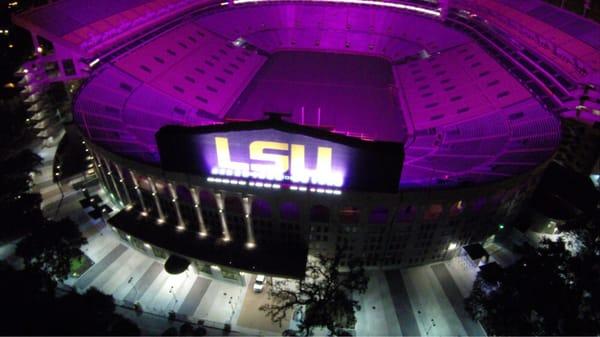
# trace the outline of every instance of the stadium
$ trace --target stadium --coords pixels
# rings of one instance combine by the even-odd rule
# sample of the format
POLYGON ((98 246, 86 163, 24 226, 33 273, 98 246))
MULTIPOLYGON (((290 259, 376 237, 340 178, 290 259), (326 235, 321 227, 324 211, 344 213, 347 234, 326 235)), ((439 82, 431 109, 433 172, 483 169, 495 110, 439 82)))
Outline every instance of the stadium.
POLYGON ((333 0, 298 1, 232 0, 226 2, 187 0, 84 1, 62 0, 22 13, 13 20, 33 33, 35 48, 46 55, 22 66, 26 94, 33 96, 49 82, 64 81, 73 94, 73 119, 91 157, 95 174, 121 208, 106 221, 129 246, 159 259, 184 258, 198 271, 234 280, 243 272, 302 279, 308 256, 343 250, 342 264, 357 256, 371 268, 397 268, 450 259, 466 244, 487 241, 513 221, 535 189, 543 171, 560 146, 562 118, 598 119, 598 103, 588 89, 600 81, 600 46, 593 23, 559 10, 544 2, 504 0, 417 0, 407 1, 333 0))

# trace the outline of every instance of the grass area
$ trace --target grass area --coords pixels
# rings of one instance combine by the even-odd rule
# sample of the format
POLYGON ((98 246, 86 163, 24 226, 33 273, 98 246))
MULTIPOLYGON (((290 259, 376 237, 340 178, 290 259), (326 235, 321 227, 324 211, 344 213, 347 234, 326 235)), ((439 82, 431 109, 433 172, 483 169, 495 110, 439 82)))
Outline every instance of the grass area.
POLYGON ((73 277, 78 277, 84 273, 86 271, 94 264, 92 260, 88 258, 85 254, 82 254, 79 258, 75 258, 71 260, 71 264, 70 269, 72 278, 73 277))

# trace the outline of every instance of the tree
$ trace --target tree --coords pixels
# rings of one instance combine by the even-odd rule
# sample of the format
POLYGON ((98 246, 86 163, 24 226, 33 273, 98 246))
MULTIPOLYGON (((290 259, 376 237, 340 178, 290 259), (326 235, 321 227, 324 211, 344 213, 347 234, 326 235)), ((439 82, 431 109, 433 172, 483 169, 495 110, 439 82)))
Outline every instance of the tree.
POLYGON ((52 312, 56 284, 45 274, 41 272, 33 270, 28 270, 18 271, 7 265, 1 263, 0 268, 0 278, 2 281, 2 287, 0 287, 0 298, 2 298, 3 307, 2 314, 2 324, 0 324, 0 335, 47 335, 42 327, 53 323, 46 311, 52 312), (39 317, 39 321, 35 324, 31 324, 31 317, 39 317))
POLYGON ((121 318, 116 318, 116 322, 112 326, 110 329, 109 335, 118 336, 138 336, 142 334, 138 326, 132 321, 123 317, 119 317, 121 318))
POLYGON ((178 332, 177 328, 173 327, 169 327, 160 335, 163 336, 178 336, 178 332))
POLYGON ((498 286, 490 286, 478 276, 472 292, 465 302, 467 311, 476 319, 482 322, 489 334, 500 335, 596 335, 600 333, 600 229, 595 218, 596 224, 566 235, 576 238, 570 240, 577 242, 577 249, 573 249, 574 245, 561 238, 555 241, 543 240, 538 248, 525 253, 524 257, 517 263, 507 268, 498 286))
POLYGON ((2 187, 2 191, 0 193, 0 202, 4 202, 30 192, 32 181, 32 177, 29 172, 37 172, 36 167, 42 162, 42 158, 28 149, 19 152, 15 155, 10 156, 4 160, 0 162, 0 183, 2 187))
POLYGON ((195 336, 195 334, 193 326, 189 323, 185 322, 187 323, 182 324, 179 329, 179 335, 182 336, 195 336))
POLYGON ((326 327, 332 333, 336 333, 338 329, 352 327, 356 324, 355 312, 360 309, 359 302, 351 298, 354 292, 362 293, 366 292, 368 280, 361 262, 357 260, 349 261, 347 272, 340 272, 341 250, 338 250, 334 257, 320 255, 315 259, 309 258, 305 278, 292 284, 285 281, 278 281, 272 283, 268 293, 271 302, 260 307, 273 322, 281 324, 294 307, 305 306, 305 314, 300 327, 308 336, 314 327, 326 327))
POLYGON ((9 157, 4 161, 0 163, 0 174, 4 176, 7 175, 28 175, 30 171, 32 171, 42 162, 42 158, 38 155, 34 153, 29 149, 24 149, 16 154, 9 157))
POLYGON ((2 226, 0 226, 0 240, 11 240, 30 232, 34 228, 39 226, 47 221, 44 217, 40 207, 42 199, 40 194, 31 194, 27 193, 20 195, 14 196, 0 201, 0 214, 2 214, 4 219, 2 226))
POLYGON ((30 193, 32 182, 32 177, 29 172, 35 172, 35 168, 41 163, 42 158, 30 150, 26 149, 4 158, 0 163, 0 184, 2 187, 0 194, 0 209, 5 220, 3 225, 0 230, 0 239, 5 240, 10 240, 28 233, 32 229, 45 221, 42 213, 40 209, 41 199, 41 195, 34 193, 30 193))
POLYGON ((114 320, 115 303, 112 297, 104 294, 93 287, 81 295, 74 291, 56 299, 56 305, 55 314, 62 321, 70 322, 64 326, 56 327, 58 334, 71 335, 107 335, 114 320))
POLYGON ((87 239, 83 237, 77 225, 68 218, 58 221, 46 221, 38 227, 33 229, 33 231, 17 244, 16 255, 23 258, 26 268, 30 268, 43 271, 50 275, 57 280, 63 280, 67 278, 70 272, 71 260, 80 257, 82 253, 80 247, 87 243, 87 239))
POLYGON ((112 297, 104 294, 93 288, 81 295, 75 292, 63 294, 56 287, 56 282, 46 274, 38 270, 29 269, 23 270, 16 270, 9 266, 0 264, 0 278, 2 282, 0 289, 0 297, 3 301, 2 324, 0 324, 0 335, 135 335, 139 335, 139 328, 131 321, 115 313, 115 305, 112 297))

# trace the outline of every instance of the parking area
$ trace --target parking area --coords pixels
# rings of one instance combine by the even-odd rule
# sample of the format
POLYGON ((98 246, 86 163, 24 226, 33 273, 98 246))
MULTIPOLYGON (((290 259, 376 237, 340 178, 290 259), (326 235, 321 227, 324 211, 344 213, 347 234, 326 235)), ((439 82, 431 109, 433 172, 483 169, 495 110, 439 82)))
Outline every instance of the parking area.
POLYGON ((264 314, 266 313, 257 309, 264 304, 269 303, 268 293, 269 289, 269 284, 265 284, 264 289, 259 293, 255 293, 253 290, 253 286, 257 275, 252 275, 247 285, 247 289, 246 294, 238 320, 237 325, 243 326, 248 328, 271 332, 278 334, 287 329, 289 325, 291 317, 291 311, 287 314, 285 319, 281 322, 281 327, 278 323, 273 323, 270 318, 264 314))

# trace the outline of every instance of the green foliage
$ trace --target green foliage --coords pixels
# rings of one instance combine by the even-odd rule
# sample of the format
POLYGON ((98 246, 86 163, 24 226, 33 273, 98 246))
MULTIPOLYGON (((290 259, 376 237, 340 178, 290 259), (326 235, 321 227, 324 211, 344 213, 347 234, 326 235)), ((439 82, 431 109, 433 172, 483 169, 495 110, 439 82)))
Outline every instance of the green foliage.
POLYGON ((273 322, 280 323, 286 319, 295 306, 304 306, 306 311, 300 328, 309 335, 314 327, 326 327, 333 333, 341 328, 353 328, 356 323, 355 311, 360 309, 359 302, 351 298, 354 292, 362 293, 366 292, 368 280, 361 262, 357 260, 351 262, 347 272, 339 272, 341 250, 333 258, 320 255, 314 260, 309 260, 306 272, 306 277, 295 284, 291 284, 282 281, 273 283, 269 290, 269 296, 271 303, 260 307, 273 322))
POLYGON ((32 232, 19 242, 16 249, 16 254, 24 259, 25 267, 43 271, 50 275, 57 280, 63 280, 68 277, 71 269, 71 261, 81 256, 80 246, 87 243, 87 239, 83 237, 76 224, 67 218, 59 221, 47 221, 38 227, 34 228, 32 232))
POLYGON ((73 258, 71 261, 70 270, 71 276, 77 277, 81 275, 86 271, 93 265, 93 261, 88 258, 85 254, 81 254, 78 258, 73 258))

